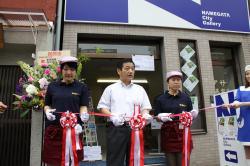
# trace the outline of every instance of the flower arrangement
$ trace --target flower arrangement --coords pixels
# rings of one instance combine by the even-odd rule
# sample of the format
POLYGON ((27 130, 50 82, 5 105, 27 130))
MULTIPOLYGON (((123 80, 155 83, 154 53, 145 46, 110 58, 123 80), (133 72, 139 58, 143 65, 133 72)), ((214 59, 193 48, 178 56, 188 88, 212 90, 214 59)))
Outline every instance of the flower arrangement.
POLYGON ((20 110, 22 111, 21 116, 22 117, 26 115, 30 110, 39 110, 43 109, 44 105, 44 100, 47 87, 50 82, 57 79, 60 75, 61 73, 59 64, 56 62, 49 64, 36 65, 32 67, 28 64, 22 61, 18 61, 17 63, 21 68, 25 74, 24 76, 20 78, 18 83, 16 87, 16 94, 12 94, 15 96, 14 107, 15 110, 20 110))
MULTIPOLYGON (((15 97, 15 101, 13 102, 14 108, 14 110, 20 110, 21 112, 21 117, 24 117, 29 111, 34 110, 42 110, 44 106, 45 102, 45 96, 48 84, 53 81, 61 77, 61 72, 59 63, 57 61, 53 61, 53 63, 48 64, 44 63, 41 65, 35 64, 33 67, 26 63, 22 61, 18 61, 17 63, 25 74, 24 76, 20 78, 18 83, 16 86, 16 93, 12 95, 16 96, 15 97)), ((83 54, 78 54, 77 59, 78 57, 77 78, 80 82, 84 80, 79 78, 81 78, 82 69, 84 64, 85 63, 90 59, 83 54)))

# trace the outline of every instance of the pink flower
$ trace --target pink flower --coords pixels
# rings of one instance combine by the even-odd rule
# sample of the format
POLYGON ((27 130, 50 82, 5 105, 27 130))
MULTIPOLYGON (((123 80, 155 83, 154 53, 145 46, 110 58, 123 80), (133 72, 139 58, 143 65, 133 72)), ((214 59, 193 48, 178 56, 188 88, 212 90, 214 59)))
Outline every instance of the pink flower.
POLYGON ((48 64, 47 63, 43 63, 42 62, 41 67, 48 67, 48 64))
POLYGON ((28 78, 28 82, 32 83, 34 80, 31 76, 28 78))
POLYGON ((57 70, 58 73, 62 72, 61 71, 61 69, 59 65, 56 70, 57 70))
POLYGON ((42 89, 47 87, 49 83, 46 78, 42 78, 38 81, 40 85, 41 90, 42 89))
POLYGON ((46 69, 44 72, 44 74, 49 75, 50 73, 50 69, 46 69))

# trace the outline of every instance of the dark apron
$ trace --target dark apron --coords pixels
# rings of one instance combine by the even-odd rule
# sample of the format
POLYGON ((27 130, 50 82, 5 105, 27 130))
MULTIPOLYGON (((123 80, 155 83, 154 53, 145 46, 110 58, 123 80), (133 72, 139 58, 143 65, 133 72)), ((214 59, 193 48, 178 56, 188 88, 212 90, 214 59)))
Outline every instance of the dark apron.
MULTIPOLYGON (((43 162, 54 165, 60 165, 61 161, 62 145, 62 138, 63 130, 61 126, 52 125, 48 125, 50 126, 46 127, 44 137, 43 156, 43 162)), ((83 150, 77 150, 77 154, 78 158, 79 161, 83 160, 83 150)), ((80 137, 81 140, 79 141, 82 141, 82 137, 80 137)))
MULTIPOLYGON (((180 129, 179 126, 180 121, 170 121, 163 123, 163 124, 161 128, 161 146, 162 150, 166 153, 177 152, 182 152, 183 138, 183 129, 180 129)), ((191 149, 193 148, 193 144, 192 139, 191 137, 191 149)))

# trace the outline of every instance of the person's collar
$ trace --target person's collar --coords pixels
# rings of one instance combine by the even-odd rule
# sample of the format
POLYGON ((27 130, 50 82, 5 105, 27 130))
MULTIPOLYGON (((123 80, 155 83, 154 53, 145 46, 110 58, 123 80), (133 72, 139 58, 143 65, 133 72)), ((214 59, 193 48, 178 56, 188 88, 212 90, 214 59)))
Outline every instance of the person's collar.
POLYGON ((170 96, 180 96, 181 92, 182 91, 178 90, 178 93, 174 95, 169 93, 171 92, 168 90, 164 93, 169 97, 170 96))
POLYGON ((119 83, 124 87, 131 87, 133 84, 131 80, 130 84, 126 85, 125 83, 120 80, 117 82, 119 83))
POLYGON ((72 85, 76 82, 75 78, 74 81, 72 83, 66 84, 67 83, 62 81, 64 80, 61 79, 58 81, 60 85, 64 85, 68 86, 72 85))

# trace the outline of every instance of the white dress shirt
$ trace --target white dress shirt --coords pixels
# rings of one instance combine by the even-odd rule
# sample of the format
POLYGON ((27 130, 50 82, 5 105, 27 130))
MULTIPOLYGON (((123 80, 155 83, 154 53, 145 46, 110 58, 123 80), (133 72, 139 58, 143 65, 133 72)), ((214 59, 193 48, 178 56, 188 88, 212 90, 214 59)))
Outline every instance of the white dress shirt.
POLYGON ((120 114, 121 115, 125 115, 129 117, 133 116, 134 110, 134 106, 135 104, 140 106, 140 111, 147 109, 149 110, 152 109, 149 99, 143 87, 139 85, 131 83, 132 84, 126 85, 121 81, 119 79, 119 82, 112 84, 107 87, 106 88, 103 93, 98 104, 97 109, 105 108, 109 110, 112 113, 120 114))

